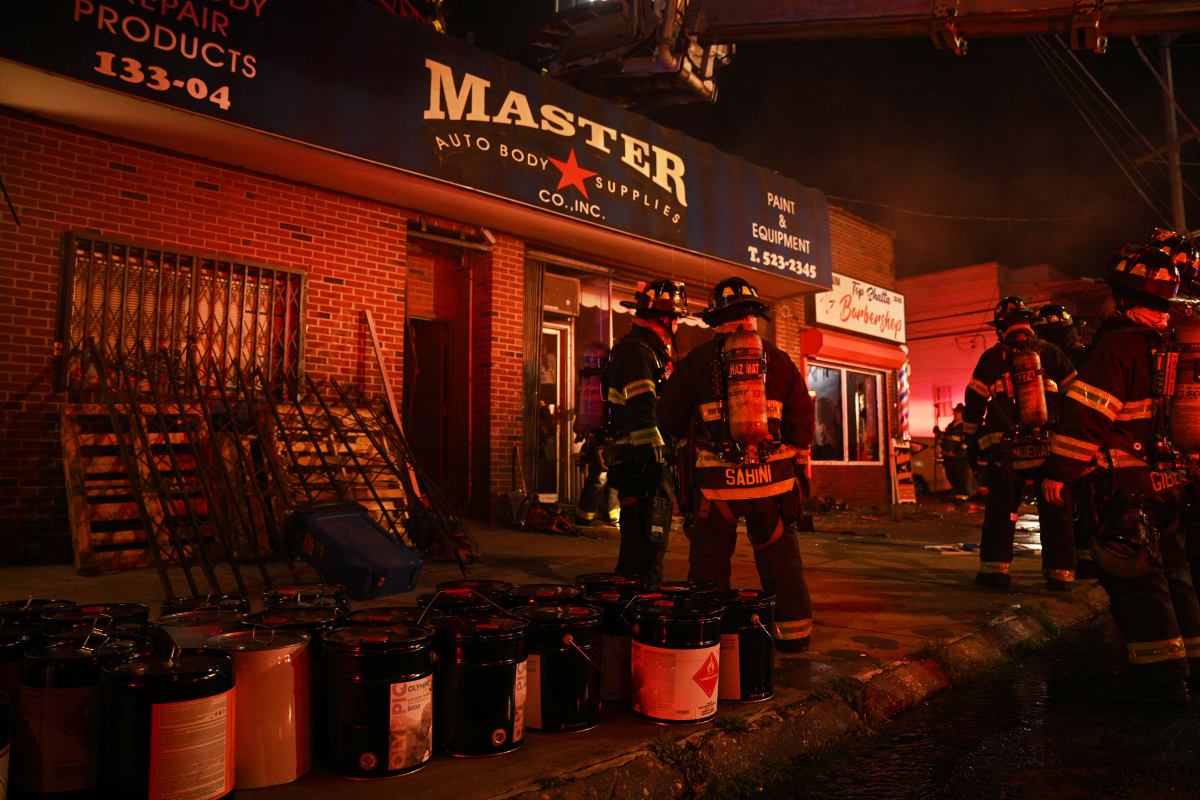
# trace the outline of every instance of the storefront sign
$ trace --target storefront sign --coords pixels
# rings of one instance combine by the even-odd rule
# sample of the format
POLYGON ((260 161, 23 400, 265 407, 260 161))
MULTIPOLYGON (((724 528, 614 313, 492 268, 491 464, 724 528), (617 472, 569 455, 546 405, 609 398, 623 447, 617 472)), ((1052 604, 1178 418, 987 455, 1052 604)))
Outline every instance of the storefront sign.
POLYGON ((900 343, 905 342, 905 311, 903 295, 835 272, 832 276, 832 289, 814 296, 814 321, 818 324, 843 329, 900 343))
POLYGON ((823 194, 546 77, 394 15, 364 0, 26 0, 8 3, 0 37, 0 56, 118 91, 504 198, 550 212, 827 288, 831 280, 829 214, 823 194))

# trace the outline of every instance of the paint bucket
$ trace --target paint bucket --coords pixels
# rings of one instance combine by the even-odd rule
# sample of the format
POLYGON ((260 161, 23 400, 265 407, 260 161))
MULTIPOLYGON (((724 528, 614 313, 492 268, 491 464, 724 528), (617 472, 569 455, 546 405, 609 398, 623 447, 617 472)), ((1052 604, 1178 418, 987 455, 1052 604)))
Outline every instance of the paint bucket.
POLYGON ((424 766, 432 758, 434 709, 432 629, 424 626, 398 624, 391 626, 349 626, 324 635, 319 677, 322 688, 324 720, 320 743, 321 760, 333 773, 352 778, 384 778, 412 772, 424 766))
POLYGON ((301 608, 307 607, 336 608, 342 616, 349 612, 350 606, 346 597, 345 588, 336 584, 291 584, 277 587, 264 591, 263 597, 265 610, 278 607, 301 608))
POLYGON ((423 624, 428 625, 434 620, 446 616, 435 608, 425 608, 409 606, 385 606, 357 610, 352 612, 346 619, 347 625, 388 625, 405 624, 410 625, 423 624))
POLYGON ((20 693, 22 661, 25 650, 39 642, 40 627, 30 623, 14 623, 0 624, 0 691, 8 693, 14 701, 20 693))
POLYGON ((97 783, 99 756, 100 720, 98 693, 102 665, 121 662, 151 652, 147 643, 93 637, 86 648, 75 642, 57 642, 27 649, 23 661, 22 678, 17 710, 20 720, 16 745, 19 756, 14 763, 13 787, 32 793, 72 792, 93 792, 97 783))
POLYGON ((12 728, 14 716, 12 698, 7 692, 0 692, 0 800, 7 800, 9 783, 12 737, 12 728))
POLYGON ((417 599, 418 606, 422 608, 430 606, 448 616, 463 615, 492 615, 501 611, 496 602, 469 588, 452 588, 420 594, 417 599))
POLYGON ((640 580, 615 573, 588 573, 577 576, 575 584, 583 591, 585 595, 609 591, 620 591, 628 593, 633 593, 644 589, 644 584, 640 580))
POLYGON ((570 584, 540 583, 515 586, 506 591, 501 604, 510 609, 527 605, 559 605, 582 602, 583 591, 577 587, 570 584))
POLYGON ((8 622, 41 623, 41 615, 46 612, 65 609, 76 605, 75 601, 56 599, 31 598, 22 600, 15 600, 0 602, 0 618, 8 622))
POLYGON ((704 594, 702 599, 721 604, 724 608, 721 626, 719 698, 722 702, 746 703, 766 700, 774 695, 773 670, 774 640, 770 632, 774 622, 775 595, 758 590, 748 589, 729 589, 704 594))
POLYGON ((514 615, 528 622, 526 682, 527 686, 525 719, 527 727, 537 730, 557 732, 586 730, 599 724, 601 672, 599 627, 602 614, 601 609, 590 605, 565 605, 555 606, 531 605, 514 609, 514 615))
POLYGON ((87 630, 98 629, 105 630, 112 626, 132 622, 149 622, 149 608, 145 605, 133 603, 89 603, 66 608, 57 609, 43 612, 40 618, 44 632, 50 636, 70 630, 87 630))
POLYGON ((250 613, 251 609, 250 601, 242 595, 224 594, 207 594, 173 598, 164 601, 161 608, 161 615, 163 616, 190 611, 205 610, 215 610, 250 613))
POLYGON ((600 635, 600 662, 601 678, 600 697, 603 702, 629 703, 630 699, 630 685, 631 629, 629 609, 635 600, 657 598, 663 595, 629 593, 619 590, 609 590, 585 595, 586 602, 602 609, 599 631, 600 635))
POLYGON ((101 727, 100 792, 103 797, 209 800, 230 796, 234 788, 235 752, 235 702, 233 661, 227 653, 210 650, 184 650, 171 657, 153 656, 132 659, 104 668, 101 678, 101 727))
POLYGON ((514 750, 523 744, 525 731, 527 621, 509 617, 467 616, 447 616, 432 623, 435 633, 436 670, 434 683, 435 745, 439 752, 466 757, 491 755, 514 750))
POLYGON ((650 584, 646 587, 647 591, 661 594, 670 598, 682 598, 693 597, 720 589, 717 585, 708 582, 682 580, 680 581, 667 581, 650 584))
POLYGON ((206 648, 226 652, 232 657, 239 700, 235 710, 235 788, 244 790, 290 783, 307 773, 312 766, 311 661, 309 635, 303 632, 281 631, 262 635, 257 631, 241 631, 214 636, 205 643, 206 648))
POLYGON ((194 610, 162 616, 157 622, 158 626, 167 633, 178 647, 190 649, 203 647, 206 640, 217 635, 242 629, 241 621, 247 616, 243 611, 194 610))
POLYGON ((511 582, 500 580, 476 579, 465 579, 463 580, 452 580, 439 583, 436 588, 440 590, 455 589, 469 589, 479 593, 493 600, 499 600, 505 592, 514 586, 511 582))
POLYGON ((696 723, 710 720, 716 714, 720 671, 720 638, 722 607, 715 603, 697 599, 664 597, 655 599, 639 599, 631 609, 633 639, 631 647, 631 698, 634 711, 654 721, 668 723, 696 723))
POLYGON ((265 628, 277 631, 299 631, 307 633, 316 641, 321 634, 334 629, 341 622, 342 613, 334 607, 304 607, 276 606, 263 611, 245 615, 241 621, 241 626, 248 629, 265 628))

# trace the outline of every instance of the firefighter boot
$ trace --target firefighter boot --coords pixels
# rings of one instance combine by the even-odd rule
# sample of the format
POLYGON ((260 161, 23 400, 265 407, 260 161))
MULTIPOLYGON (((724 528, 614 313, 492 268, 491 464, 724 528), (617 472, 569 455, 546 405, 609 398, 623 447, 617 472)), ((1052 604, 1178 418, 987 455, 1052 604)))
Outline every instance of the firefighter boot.
POLYGON ((1008 589, 1011 584, 1011 576, 1006 572, 981 570, 976 575, 974 580, 975 584, 984 587, 996 589, 1008 589))

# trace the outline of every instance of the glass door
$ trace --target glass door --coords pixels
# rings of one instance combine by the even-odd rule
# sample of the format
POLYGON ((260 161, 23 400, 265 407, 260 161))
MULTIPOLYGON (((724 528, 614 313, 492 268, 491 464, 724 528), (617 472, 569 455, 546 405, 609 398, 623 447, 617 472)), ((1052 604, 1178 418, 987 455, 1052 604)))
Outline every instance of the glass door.
POLYGON ((546 321, 542 328, 538 367, 537 410, 537 438, 535 478, 537 499, 544 502, 568 501, 572 499, 571 474, 570 400, 574 393, 574 365, 571 321, 546 321))

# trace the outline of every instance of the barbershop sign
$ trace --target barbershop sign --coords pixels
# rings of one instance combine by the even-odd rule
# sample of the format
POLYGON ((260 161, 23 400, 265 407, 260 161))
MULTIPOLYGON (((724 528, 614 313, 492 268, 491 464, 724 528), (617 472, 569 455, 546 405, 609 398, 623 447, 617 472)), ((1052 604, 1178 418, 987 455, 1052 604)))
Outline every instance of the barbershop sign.
POLYGON ((9 0, 0 32, 0 56, 99 86, 520 203, 541 210, 786 277, 814 288, 831 286, 829 215, 824 194, 475 47, 396 16, 365 0, 9 0))
POLYGON ((813 299, 815 311, 814 322, 821 325, 843 329, 899 343, 905 343, 905 311, 903 295, 844 275, 832 273, 832 290, 814 295, 813 299))

